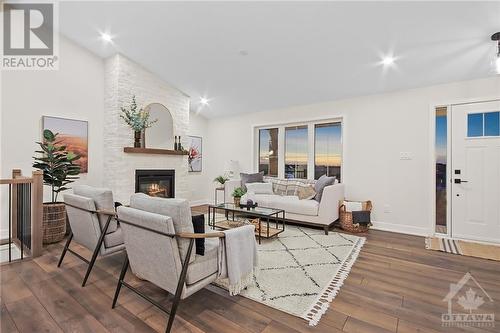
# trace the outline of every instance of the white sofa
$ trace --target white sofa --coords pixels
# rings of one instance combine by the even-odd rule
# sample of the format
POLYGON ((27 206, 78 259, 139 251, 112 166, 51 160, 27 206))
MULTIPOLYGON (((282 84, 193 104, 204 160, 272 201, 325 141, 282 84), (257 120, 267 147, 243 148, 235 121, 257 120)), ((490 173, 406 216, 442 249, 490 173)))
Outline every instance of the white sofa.
MULTIPOLYGON (((296 196, 282 196, 274 194, 255 194, 254 197, 260 207, 265 207, 281 209, 285 210, 286 217, 287 221, 323 227, 326 235, 332 225, 339 217, 338 207, 339 201, 344 200, 344 184, 336 184, 325 187, 322 195, 321 202, 314 200, 301 200, 296 196)), ((225 183, 225 202, 229 203, 233 202, 232 193, 234 189, 241 186, 241 179, 231 179, 225 183)), ((242 203, 246 203, 246 195, 241 198, 242 203)))

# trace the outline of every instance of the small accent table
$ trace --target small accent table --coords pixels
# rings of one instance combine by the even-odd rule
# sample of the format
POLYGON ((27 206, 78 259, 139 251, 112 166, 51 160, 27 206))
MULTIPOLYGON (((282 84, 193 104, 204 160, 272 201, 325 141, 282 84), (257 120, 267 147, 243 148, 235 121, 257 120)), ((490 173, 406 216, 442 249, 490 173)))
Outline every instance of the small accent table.
POLYGON ((217 205, 218 193, 220 191, 224 192, 223 193, 223 197, 224 196, 223 200, 225 200, 225 187, 218 187, 216 188, 215 189, 215 205, 217 205))
POLYGON ((281 209, 277 209, 262 207, 257 207, 248 209, 239 207, 231 203, 222 203, 224 204, 213 205, 209 205, 208 212, 208 224, 213 229, 217 228, 226 230, 237 227, 233 222, 235 221, 235 214, 246 217, 257 218, 259 219, 259 228, 255 230, 255 233, 258 238, 259 244, 261 243, 261 238, 269 239, 278 235, 285 230, 285 211, 281 209), (216 214, 217 210, 223 210, 225 218, 224 220, 216 221, 216 214), (272 228, 270 224, 274 222, 275 226, 272 228), (231 216, 232 220, 229 220, 229 216, 231 216))

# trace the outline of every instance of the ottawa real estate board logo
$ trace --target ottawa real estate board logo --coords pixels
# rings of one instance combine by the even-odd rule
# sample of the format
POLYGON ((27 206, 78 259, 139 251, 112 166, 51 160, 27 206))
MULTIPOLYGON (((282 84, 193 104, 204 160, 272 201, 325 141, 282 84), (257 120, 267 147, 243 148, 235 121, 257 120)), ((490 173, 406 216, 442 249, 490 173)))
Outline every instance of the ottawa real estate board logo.
POLYGON ((1 70, 58 70, 58 48, 59 44, 58 27, 58 7, 56 2, 40 1, 32 1, 28 2, 20 1, 6 1, 2 3, 2 49, 1 70))
POLYGON ((486 291, 472 275, 468 271, 456 284, 451 282, 449 292, 442 301, 448 303, 448 312, 442 314, 442 326, 447 327, 495 327, 495 308, 494 301, 486 291))

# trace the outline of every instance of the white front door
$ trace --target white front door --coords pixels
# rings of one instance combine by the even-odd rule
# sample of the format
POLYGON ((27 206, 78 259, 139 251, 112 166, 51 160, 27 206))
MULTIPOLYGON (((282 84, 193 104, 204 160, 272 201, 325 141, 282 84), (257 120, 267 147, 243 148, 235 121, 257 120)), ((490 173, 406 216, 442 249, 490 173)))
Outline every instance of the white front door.
POLYGON ((453 237, 490 242, 500 243, 500 120, 500 101, 485 102, 457 105, 451 106, 451 140, 452 146, 451 181, 452 211, 451 222, 451 233, 453 237))

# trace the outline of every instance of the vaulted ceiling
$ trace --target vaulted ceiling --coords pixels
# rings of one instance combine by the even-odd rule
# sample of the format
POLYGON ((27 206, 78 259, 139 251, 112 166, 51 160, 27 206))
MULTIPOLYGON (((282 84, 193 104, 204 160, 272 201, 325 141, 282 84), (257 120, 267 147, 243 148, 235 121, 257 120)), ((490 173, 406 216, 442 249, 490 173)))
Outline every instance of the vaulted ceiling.
POLYGON ((207 117, 215 117, 242 112, 263 111, 295 105, 315 103, 344 98, 496 75, 492 65, 496 45, 490 40, 491 34, 500 30, 500 2, 188 2, 83 2, 61 2, 60 7, 60 29, 63 34, 102 57, 106 57, 119 52, 141 64, 192 97, 191 109, 207 117), (392 54, 396 59, 393 66, 385 67, 380 63, 383 57, 392 54), (99 32, 109 32, 113 37, 113 44, 106 44, 99 37, 99 32), (202 96, 210 100, 209 106, 203 106, 198 102, 202 96))

